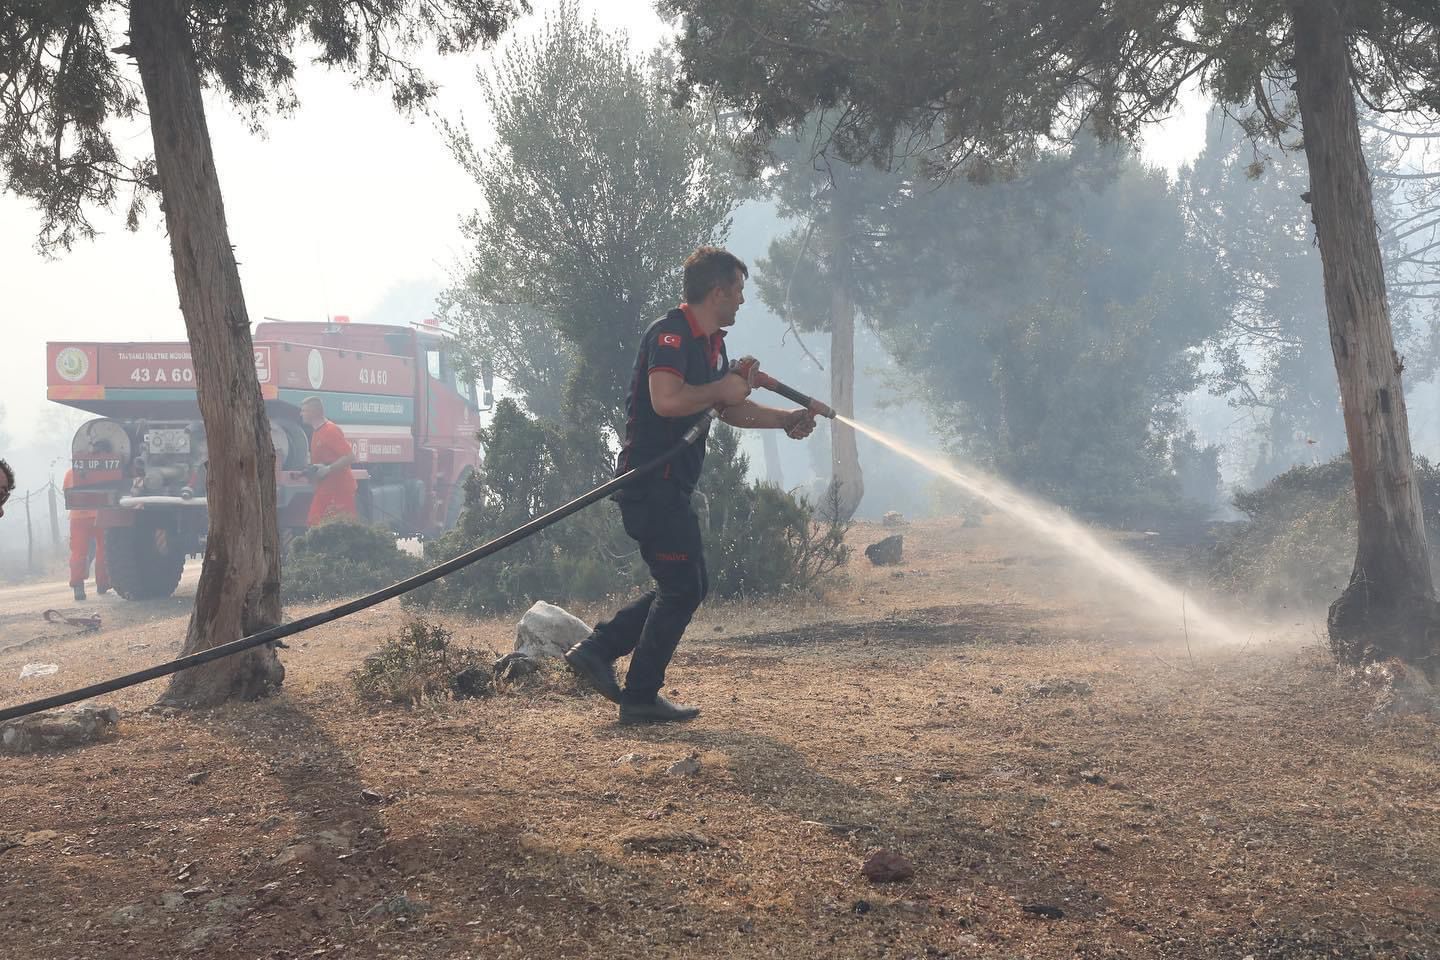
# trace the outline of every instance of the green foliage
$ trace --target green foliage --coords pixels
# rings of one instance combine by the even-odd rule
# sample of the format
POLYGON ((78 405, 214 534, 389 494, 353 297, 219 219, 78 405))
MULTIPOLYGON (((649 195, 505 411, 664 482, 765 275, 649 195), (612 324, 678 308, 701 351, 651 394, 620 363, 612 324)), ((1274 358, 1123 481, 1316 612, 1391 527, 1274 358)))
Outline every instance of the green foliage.
MULTIPOLYGON (((1305 608, 1334 601, 1349 581, 1354 563, 1358 527, 1349 455, 1343 455, 1320 465, 1294 467, 1257 489, 1236 494, 1233 504, 1247 517, 1243 527, 1216 548, 1213 560, 1213 580, 1230 595, 1249 597, 1267 605, 1305 608)), ((1415 470, 1433 565, 1437 560, 1435 548, 1440 542, 1440 467, 1421 457, 1415 458, 1415 470)))
POLYGON ((565 0, 537 33, 508 44, 492 76, 481 77, 494 128, 493 145, 478 150, 463 127, 448 130, 453 151, 481 188, 485 205, 465 226, 474 250, 465 282, 446 295, 444 313, 472 363, 491 356, 497 373, 521 392, 530 411, 555 420, 564 408, 571 419, 623 429, 623 400, 639 331, 679 300, 681 262, 697 245, 722 239, 737 192, 711 121, 700 110, 674 110, 664 87, 671 69, 661 59, 637 59, 623 34, 605 32, 571 0, 565 0))
POLYGON ((306 530, 293 540, 283 566, 283 593, 290 601, 307 601, 350 596, 367 593, 410 576, 420 570, 419 560, 398 548, 393 532, 341 518, 332 518, 306 530))
MULTIPOLYGON (((876 4, 867 0, 778 0, 746 4, 743 15, 711 0, 661 0, 661 10, 684 18, 678 49, 684 79, 680 99, 700 89, 741 111, 750 123, 747 153, 755 169, 763 168, 768 145, 784 130, 803 128, 818 107, 829 117, 815 141, 818 150, 839 159, 888 165, 899 152, 922 150, 937 173, 963 168, 974 178, 1003 173, 1049 138, 1068 138, 1087 124, 1106 133, 1133 138, 1144 124, 1170 115, 1183 86, 1198 79, 1224 103, 1246 102, 1270 80, 1294 78, 1293 17, 1310 15, 1306 5, 1267 0, 1220 4, 1211 0, 1114 0, 1082 5, 1063 0, 998 5, 987 0, 876 4)), ((1356 61, 1353 81, 1369 101, 1396 111, 1440 109, 1440 10, 1414 0, 1375 0, 1338 6, 1356 61)))
POLYGON ((719 423, 712 432, 701 489, 709 503, 706 517, 707 563, 713 594, 723 598, 780 594, 811 588, 848 561, 850 552, 843 541, 850 525, 843 521, 821 522, 811 504, 769 484, 748 482, 748 458, 739 451, 739 432, 719 423))
MULTIPOLYGON (((638 555, 619 522, 618 512, 608 505, 596 505, 415 594, 417 602, 482 615, 508 611, 544 599, 556 602, 600 599, 633 586, 639 579, 638 555)), ((486 454, 481 468, 470 478, 466 491, 466 509, 457 528, 426 545, 426 558, 437 563, 486 542, 602 483, 607 477, 589 465, 598 460, 582 447, 586 436, 569 435, 553 424, 527 415, 509 398, 498 401, 492 422, 479 433, 486 454)))
MULTIPOLYGON (((1217 371, 1208 378, 1210 391, 1251 412, 1257 423, 1257 447, 1249 482, 1263 484, 1296 462, 1336 456, 1347 446, 1325 316, 1321 260, 1314 238, 1313 214, 1302 198, 1312 183, 1306 162, 1296 143, 1261 153, 1243 126, 1217 107, 1208 118, 1205 148, 1180 178, 1187 210, 1198 238, 1223 273, 1227 322, 1214 341, 1212 354, 1217 371)), ((1373 202, 1387 276, 1392 325, 1398 348, 1407 358, 1407 379, 1412 385, 1432 376, 1436 359, 1433 344, 1425 344, 1424 329, 1436 310, 1416 295, 1417 261, 1410 229, 1440 218, 1431 201, 1428 214, 1401 194, 1401 182, 1380 176, 1373 181, 1373 202)), ((1373 170, 1395 169, 1397 158, 1389 139, 1370 129, 1366 136, 1366 153, 1373 170)))
MULTIPOLYGON (((871 240, 847 261, 857 304, 896 361, 912 375, 908 386, 957 453, 984 463, 1019 486, 1108 522, 1141 526, 1187 506, 1178 471, 1190 469, 1180 400, 1200 383, 1201 346, 1222 326, 1212 257, 1190 236, 1180 198, 1163 175, 1146 170, 1132 154, 1086 137, 1065 153, 1037 158, 1006 183, 925 186, 903 171, 887 174, 850 169, 842 175, 851 192, 845 202, 854 232, 871 240)), ((772 246, 760 284, 765 300, 804 326, 815 324, 835 282, 832 247, 824 231, 798 231, 772 246)), ((1213 484, 1200 499, 1214 504, 1213 484)))
MULTIPOLYGON (((748 462, 738 448, 738 432, 721 424, 712 433, 702 485, 701 517, 714 596, 724 597, 768 595, 809 588, 848 559, 844 524, 818 524, 810 506, 773 487, 747 481, 748 462)), ((415 602, 484 616, 521 609, 540 599, 562 604, 598 600, 631 590, 649 580, 636 546, 624 532, 617 508, 599 503, 488 559, 415 593, 415 602)), ((565 439, 549 425, 527 416, 510 400, 498 403, 494 422, 482 434, 488 458, 467 489, 467 508, 458 528, 426 546, 426 557, 435 563, 481 544, 569 500, 603 481, 592 476, 579 483, 560 479, 575 476, 575 464, 565 459, 565 439)))
POLYGON ((394 703, 413 708, 427 701, 468 698, 486 695, 494 690, 492 666, 496 659, 493 651, 457 646, 453 643, 453 633, 441 624, 419 618, 409 622, 376 653, 366 658, 361 668, 351 674, 354 687, 361 700, 394 703))
MULTIPOLYGON (((88 0, 59 4, 42 0, 20 0, 0 6, 0 187, 35 201, 45 218, 39 240, 42 250, 69 249, 76 239, 94 236, 89 211, 112 206, 121 188, 131 191, 127 222, 136 229, 148 195, 158 188, 153 157, 125 157, 111 126, 144 114, 138 87, 111 49, 121 46, 130 10, 141 0, 88 0)), ((204 86, 221 91, 256 124, 269 109, 288 110, 294 106, 295 51, 302 44, 324 66, 352 71, 368 83, 389 85, 395 105, 407 111, 424 103, 436 89, 414 65, 413 56, 428 39, 440 53, 465 51, 494 40, 525 7, 514 0, 371 0, 363 4, 269 0, 239 4, 223 0, 192 0, 185 4, 193 58, 204 86)))

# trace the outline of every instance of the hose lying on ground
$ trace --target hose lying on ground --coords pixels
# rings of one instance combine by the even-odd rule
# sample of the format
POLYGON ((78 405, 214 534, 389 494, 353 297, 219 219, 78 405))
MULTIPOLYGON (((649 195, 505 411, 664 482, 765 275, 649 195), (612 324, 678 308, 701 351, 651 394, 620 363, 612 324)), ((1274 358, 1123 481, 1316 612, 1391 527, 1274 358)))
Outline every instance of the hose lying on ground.
POLYGON ((715 411, 708 411, 672 448, 653 460, 612 479, 564 505, 529 522, 487 543, 406 579, 369 594, 285 624, 133 673, 78 689, 0 710, 0 722, 69 704, 155 679, 219 659, 323 625, 409 592, 491 555, 533 535, 548 526, 604 498, 624 486, 662 466, 700 438, 715 416, 715 411))

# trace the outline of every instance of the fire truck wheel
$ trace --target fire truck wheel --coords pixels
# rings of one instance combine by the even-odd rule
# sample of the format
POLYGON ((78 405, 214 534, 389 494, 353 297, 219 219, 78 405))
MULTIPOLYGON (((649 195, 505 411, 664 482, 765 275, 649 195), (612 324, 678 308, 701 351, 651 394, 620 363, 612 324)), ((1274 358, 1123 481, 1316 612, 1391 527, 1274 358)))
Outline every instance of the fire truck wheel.
POLYGON ((185 560, 185 554, 174 524, 162 515, 147 514, 143 511, 137 514, 135 526, 111 528, 105 531, 107 559, 111 582, 117 593, 126 600, 144 600, 164 598, 172 595, 179 583, 185 560))

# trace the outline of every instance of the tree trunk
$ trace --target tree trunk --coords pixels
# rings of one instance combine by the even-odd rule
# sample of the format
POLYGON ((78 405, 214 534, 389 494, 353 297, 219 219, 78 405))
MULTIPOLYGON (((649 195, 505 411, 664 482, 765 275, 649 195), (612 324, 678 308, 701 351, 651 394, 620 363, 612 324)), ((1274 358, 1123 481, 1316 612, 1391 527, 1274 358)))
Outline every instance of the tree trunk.
POLYGON ((1330 646, 1340 660, 1352 663, 1395 657, 1436 670, 1436 629, 1440 626, 1417 484, 1415 479, 1401 374, 1403 365, 1394 348, 1368 171, 1364 157, 1351 84, 1346 29, 1335 0, 1294 0, 1293 9, 1298 99, 1311 182, 1310 197, 1321 257, 1332 349, 1339 379, 1344 421, 1352 462, 1358 517, 1357 555, 1349 585, 1329 609, 1330 646))
MULTIPOLYGON (((843 239, 837 237, 833 250, 831 322, 831 405, 840 415, 854 418, 854 351, 855 311, 850 289, 848 252, 843 239)), ((850 520, 863 498, 864 486, 854 429, 836 420, 831 420, 831 483, 827 501, 827 513, 834 512, 836 520, 850 520)))
POLYGON ((781 461, 777 436, 777 431, 771 430, 760 431, 762 438, 762 445, 765 468, 765 476, 766 482, 780 488, 784 487, 783 471, 781 461))
MULTIPOLYGON (((252 338, 236 263, 233 256, 186 18, 187 4, 179 0, 132 0, 130 7, 131 48, 138 63, 151 122, 159 181, 174 263, 177 290, 191 348, 208 452, 207 485, 209 528, 202 573, 182 655, 206 649, 280 622, 278 529, 276 515, 274 448, 254 366, 252 338)), ((273 648, 268 645, 174 675, 163 701, 182 706, 210 706, 233 698, 254 699, 277 687, 285 674, 273 648)))

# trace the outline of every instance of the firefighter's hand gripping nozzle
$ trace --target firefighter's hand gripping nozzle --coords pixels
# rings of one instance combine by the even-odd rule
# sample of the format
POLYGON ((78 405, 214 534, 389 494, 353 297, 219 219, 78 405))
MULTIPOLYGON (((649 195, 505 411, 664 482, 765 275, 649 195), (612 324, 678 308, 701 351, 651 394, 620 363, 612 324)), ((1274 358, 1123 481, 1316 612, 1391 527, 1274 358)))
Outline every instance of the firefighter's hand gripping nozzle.
POLYGON ((745 376, 754 387, 760 387, 779 394, 805 408, 815 415, 834 419, 837 411, 823 402, 808 396, 793 388, 760 371, 758 360, 748 357, 733 362, 731 366, 732 372, 745 376))

